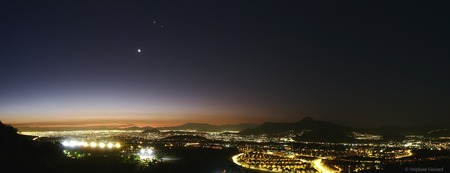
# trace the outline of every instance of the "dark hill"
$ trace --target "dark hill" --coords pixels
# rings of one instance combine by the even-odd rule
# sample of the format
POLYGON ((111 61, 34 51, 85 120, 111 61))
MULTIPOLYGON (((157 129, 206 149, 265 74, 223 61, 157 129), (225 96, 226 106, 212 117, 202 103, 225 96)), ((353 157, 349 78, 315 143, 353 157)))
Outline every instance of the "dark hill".
POLYGON ((115 153, 107 151, 91 152, 92 155, 76 159, 64 156, 62 145, 58 143, 46 142, 48 140, 32 140, 33 136, 27 136, 19 134, 17 129, 9 125, 3 124, 0 120, 0 146, 2 149, 0 156, 0 164, 1 172, 24 173, 32 172, 53 173, 64 173, 68 172, 73 173, 95 173, 99 172, 118 173, 137 173, 139 161, 133 157, 121 157, 120 151, 115 153))
POLYGON ((317 121, 310 117, 304 117, 301 121, 292 123, 277 123, 267 122, 258 127, 241 131, 240 134, 245 135, 259 135, 263 134, 270 135, 278 135, 286 133, 294 133, 299 134, 294 139, 298 141, 313 141, 336 142, 350 142, 355 140, 352 133, 355 132, 366 134, 381 135, 385 141, 398 141, 406 139, 406 135, 419 135, 427 137, 449 137, 450 133, 447 129, 449 127, 439 127, 427 125, 405 126, 385 126, 378 128, 371 128, 361 129, 351 128, 325 121, 317 121))
POLYGON ((289 123, 273 123, 269 122, 265 123, 258 127, 253 129, 247 129, 240 132, 240 134, 245 135, 261 135, 259 134, 275 135, 285 133, 294 133, 303 134, 296 137, 295 140, 306 141, 327 141, 340 142, 349 141, 353 140, 352 133, 355 129, 324 121, 316 121, 310 117, 306 117, 299 122, 289 123))
POLYGON ((342 133, 352 132, 355 129, 324 121, 317 121, 311 118, 312 117, 307 117, 298 122, 290 123, 277 123, 267 122, 256 128, 252 129, 247 129, 240 132, 240 134, 245 134, 243 135, 252 134, 274 134, 288 132, 286 131, 301 132, 306 130, 325 131, 332 131, 342 133))
POLYGON ((0 167, 4 170, 8 170, 14 172, 63 172, 65 168, 64 168, 62 163, 65 159, 60 146, 49 142, 38 142, 30 140, 30 136, 19 135, 17 129, 9 125, 3 124, 0 120, 0 147, 3 149, 0 155, 0 167))
POLYGON ((410 135, 425 135, 429 134, 429 132, 435 131, 439 129, 441 129, 441 127, 439 127, 428 125, 418 125, 414 126, 384 126, 379 128, 365 129, 360 129, 360 131, 375 134, 391 134, 410 135))
POLYGON ((142 133, 160 133, 160 131, 158 129, 154 128, 148 128, 144 130, 143 129, 142 133))
POLYGON ((450 137, 450 131, 446 128, 442 128, 444 129, 439 129, 431 131, 427 133, 427 136, 432 137, 450 137))

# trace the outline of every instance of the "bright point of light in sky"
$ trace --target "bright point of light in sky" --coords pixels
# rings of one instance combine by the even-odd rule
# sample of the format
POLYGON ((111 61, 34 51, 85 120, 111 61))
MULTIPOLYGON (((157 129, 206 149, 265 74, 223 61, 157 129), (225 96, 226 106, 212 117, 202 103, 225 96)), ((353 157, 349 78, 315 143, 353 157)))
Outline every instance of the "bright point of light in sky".
POLYGON ((139 54, 141 51, 141 49, 136 50, 138 51, 139 54))

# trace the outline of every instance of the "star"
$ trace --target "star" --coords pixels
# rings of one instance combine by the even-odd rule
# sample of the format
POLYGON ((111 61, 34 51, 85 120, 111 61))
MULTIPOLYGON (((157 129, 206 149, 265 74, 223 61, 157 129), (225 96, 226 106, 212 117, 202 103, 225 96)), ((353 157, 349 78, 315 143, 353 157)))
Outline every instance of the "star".
POLYGON ((138 49, 137 52, 140 53, 141 51, 141 49, 138 49))

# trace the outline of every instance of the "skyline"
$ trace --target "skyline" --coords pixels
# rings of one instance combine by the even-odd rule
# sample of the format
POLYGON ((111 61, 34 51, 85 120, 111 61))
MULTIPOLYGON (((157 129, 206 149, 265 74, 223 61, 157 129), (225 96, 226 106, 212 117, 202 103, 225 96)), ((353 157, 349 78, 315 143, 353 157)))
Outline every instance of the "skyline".
POLYGON ((450 24, 446 6, 436 2, 409 1, 405 2, 336 2, 220 1, 216 2, 200 1, 115 1, 80 1, 72 2, 50 1, 46 3, 31 1, 0 1, 0 19, 3 23, 0 29, 0 121, 13 125, 62 126, 120 125, 157 126, 177 125, 189 122, 208 123, 218 125, 225 124, 279 122, 296 122, 307 116, 352 127, 377 127, 387 125, 446 125, 450 123, 450 81, 449 56, 450 24))

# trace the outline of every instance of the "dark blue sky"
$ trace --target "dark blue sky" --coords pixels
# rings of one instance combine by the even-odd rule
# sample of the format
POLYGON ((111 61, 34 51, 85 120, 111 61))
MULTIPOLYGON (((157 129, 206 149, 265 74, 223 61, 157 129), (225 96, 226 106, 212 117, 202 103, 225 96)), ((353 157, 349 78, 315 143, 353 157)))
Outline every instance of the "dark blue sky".
POLYGON ((6 123, 46 125, 60 122, 78 124, 107 120, 110 124, 119 123, 158 125, 188 122, 228 123, 273 121, 278 122, 297 121, 306 116, 353 126, 407 125, 412 124, 435 124, 446 125, 450 123, 450 75, 449 64, 450 16, 446 5, 438 1, 347 1, 343 2, 321 1, 158 1, 4 1, 0 2, 0 119, 6 123))

